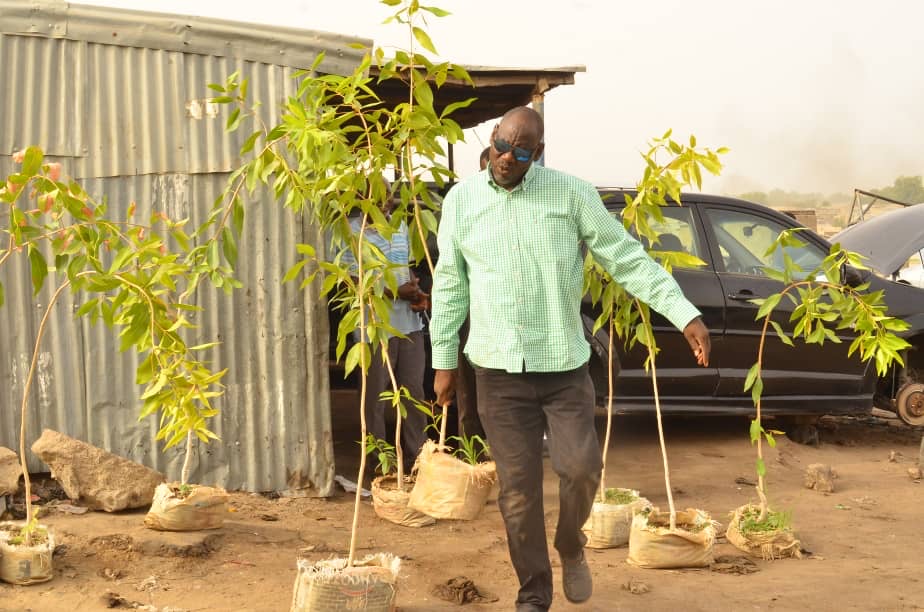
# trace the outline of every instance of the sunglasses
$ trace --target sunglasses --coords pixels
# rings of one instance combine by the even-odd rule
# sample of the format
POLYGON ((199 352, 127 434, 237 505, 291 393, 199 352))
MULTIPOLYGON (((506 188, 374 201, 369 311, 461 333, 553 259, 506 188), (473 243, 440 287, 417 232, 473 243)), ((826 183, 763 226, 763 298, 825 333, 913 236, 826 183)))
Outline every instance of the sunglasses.
POLYGON ((504 139, 495 137, 492 144, 494 149, 501 155, 505 154, 512 151, 515 159, 519 162, 527 162, 531 160, 536 149, 530 150, 520 147, 515 147, 505 140, 504 139))

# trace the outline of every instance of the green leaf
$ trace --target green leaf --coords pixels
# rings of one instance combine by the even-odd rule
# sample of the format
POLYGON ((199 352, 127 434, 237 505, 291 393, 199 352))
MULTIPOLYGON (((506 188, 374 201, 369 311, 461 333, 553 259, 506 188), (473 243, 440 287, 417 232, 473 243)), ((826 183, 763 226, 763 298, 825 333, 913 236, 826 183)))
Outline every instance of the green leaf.
MULTIPOLYGON (((353 371, 360 362, 361 352, 366 345, 363 343, 355 343, 350 349, 347 354, 344 365, 345 375, 353 371)), ((368 361, 366 363, 368 367, 368 361)))
POLYGON ((465 100, 451 103, 446 106, 440 116, 441 119, 447 117, 460 108, 464 108, 469 106, 478 99, 473 97, 465 100))
POLYGON ((232 268, 236 265, 237 259, 237 246, 231 231, 229 227, 224 227, 222 233, 222 248, 225 259, 232 268))
POLYGON ((76 312, 75 317, 81 317, 85 315, 89 312, 97 308, 98 308, 100 298, 94 298, 84 303, 76 312))
POLYGON ((41 168, 44 156, 40 148, 33 146, 31 146, 26 149, 22 165, 22 173, 28 177, 33 176, 38 173, 41 168))
POLYGON ((784 343, 790 346, 794 346, 792 339, 784 332, 779 324, 771 319, 770 324, 774 329, 776 333, 778 338, 784 343))
POLYGON ((307 259, 302 259, 294 265, 287 271, 282 280, 282 283, 286 283, 292 281, 297 277, 301 270, 308 261, 307 259))
POLYGON ((311 258, 315 257, 316 252, 314 247, 310 244, 297 244, 296 247, 297 252, 301 254, 311 258))
POLYGON ((220 268, 220 261, 219 246, 218 241, 213 239, 209 245, 208 250, 207 258, 209 267, 214 270, 220 268))
POLYGON ((783 295, 778 293, 771 295, 764 300, 759 309, 755 319, 761 319, 767 316, 779 303, 783 295))
POLYGON ((748 372, 744 385, 744 391, 748 391, 753 385, 755 380, 758 378, 761 364, 759 363, 754 363, 748 372))
POLYGON ((451 13, 438 7, 432 6, 419 6, 420 10, 426 11, 438 17, 445 17, 451 15, 451 13))
POLYGON ((754 382, 751 392, 752 400, 755 406, 757 406, 759 402, 762 395, 763 387, 763 383, 761 378, 757 377, 754 382))
POLYGON ((240 152, 242 155, 252 151, 255 145, 257 139, 261 134, 261 132, 254 132, 244 143, 241 148, 240 152))
POLYGON ((435 55, 437 52, 428 34, 422 29, 415 26, 413 29, 413 34, 420 45, 435 55))
POLYGON ((759 438, 762 428, 760 423, 756 418, 751 421, 750 428, 750 437, 752 444, 757 442, 759 438))
POLYGON ((48 274, 47 265, 43 255, 35 247, 29 247, 29 258, 31 266, 31 278, 34 290, 34 294, 38 294, 42 287, 45 279, 48 274))
POLYGON ((776 446, 776 442, 774 437, 771 432, 765 432, 765 436, 768 444, 771 448, 775 448, 776 446))

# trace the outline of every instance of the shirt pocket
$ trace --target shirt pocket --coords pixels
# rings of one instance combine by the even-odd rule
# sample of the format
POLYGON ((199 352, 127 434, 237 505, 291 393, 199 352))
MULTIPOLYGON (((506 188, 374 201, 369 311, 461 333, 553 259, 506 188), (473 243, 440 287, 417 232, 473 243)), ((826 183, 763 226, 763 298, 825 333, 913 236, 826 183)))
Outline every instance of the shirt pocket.
POLYGON ((533 256, 538 258, 539 263, 548 266, 546 273, 556 270, 556 274, 565 272, 570 267, 578 253, 578 243, 576 229, 573 219, 568 215, 552 213, 547 213, 542 215, 529 226, 526 239, 529 249, 533 256))

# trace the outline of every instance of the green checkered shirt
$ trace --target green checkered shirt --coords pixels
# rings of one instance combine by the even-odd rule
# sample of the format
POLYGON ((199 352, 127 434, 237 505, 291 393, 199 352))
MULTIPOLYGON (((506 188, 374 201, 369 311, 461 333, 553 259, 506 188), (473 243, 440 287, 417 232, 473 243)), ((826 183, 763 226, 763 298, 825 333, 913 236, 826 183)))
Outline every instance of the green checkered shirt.
POLYGON ((432 363, 435 369, 454 369, 457 365, 459 339, 457 333, 467 314, 471 317, 470 334, 463 352, 477 366, 514 372, 560 372, 574 369, 589 361, 590 349, 583 332, 580 310, 583 274, 582 242, 621 285, 657 310, 681 330, 700 313, 683 295, 674 278, 646 254, 643 248, 606 209, 593 185, 561 172, 533 164, 517 187, 510 192, 494 183, 487 169, 453 186, 444 201, 438 235, 439 257, 434 276, 431 325, 432 363))

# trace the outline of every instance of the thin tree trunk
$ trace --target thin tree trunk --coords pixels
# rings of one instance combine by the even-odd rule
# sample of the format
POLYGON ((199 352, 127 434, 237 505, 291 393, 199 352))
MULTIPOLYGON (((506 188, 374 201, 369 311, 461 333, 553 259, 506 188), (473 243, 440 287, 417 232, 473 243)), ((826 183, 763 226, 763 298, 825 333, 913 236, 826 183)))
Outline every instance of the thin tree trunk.
POLYGON ((70 281, 65 281, 54 293, 41 320, 35 342, 29 371, 24 386, 21 406, 20 441, 20 463, 23 474, 26 512, 25 546, 32 546, 32 530, 27 528, 33 523, 34 513, 32 504, 31 483, 26 458, 26 444, 28 396, 37 365, 40 345, 50 314, 62 291, 70 285, 70 281))
POLYGON ((181 484, 186 485, 188 482, 191 465, 191 456, 193 451, 194 439, 194 433, 190 430, 187 435, 185 454, 184 460, 181 472, 181 484))
POLYGON ((608 343, 608 390, 607 413, 607 422, 604 443, 602 453, 602 463, 599 496, 599 501, 605 501, 606 477, 605 479, 607 452, 609 447, 611 435, 614 385, 613 376, 613 356, 614 346, 613 335, 614 327, 612 315, 609 320, 608 331, 609 338, 608 343))
POLYGON ((390 360, 388 353, 387 341, 381 341, 381 348, 383 353, 387 370, 389 375, 396 403, 395 450, 396 456, 397 480, 398 488, 403 491, 404 487, 403 451, 401 442, 402 426, 402 420, 399 387, 396 380, 393 367, 390 360))
MULTIPOLYGON (((347 566, 353 566, 355 557, 358 529, 359 513, 364 475, 366 466, 366 456, 365 447, 367 431, 366 412, 366 398, 368 367, 366 360, 366 352, 361 346, 360 351, 361 383, 360 396, 361 446, 360 462, 356 485, 356 490, 354 502, 354 510, 351 525, 350 543, 347 566)), ((358 238, 358 244, 360 248, 356 248, 357 274, 357 286, 360 291, 359 308, 360 329, 361 343, 366 341, 366 312, 362 297, 362 290, 364 275, 362 253, 361 247, 368 217, 364 215, 358 238)))
POLYGON ((442 416, 440 426, 439 449, 441 451, 445 450, 445 445, 447 434, 447 429, 448 403, 442 406, 442 416))
POLYGON ((676 530, 676 511, 673 499, 668 460, 660 406, 659 391, 657 380, 656 363, 654 348, 651 344, 654 340, 652 330, 640 304, 636 301, 644 325, 648 328, 649 338, 648 351, 651 370, 657 422, 660 446, 662 455, 666 492, 668 501, 670 516, 670 531, 676 530))

